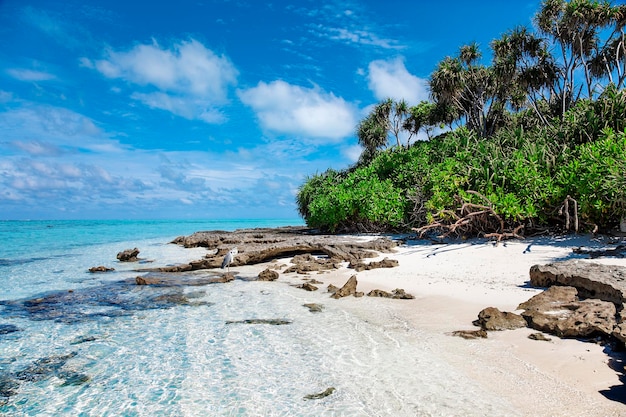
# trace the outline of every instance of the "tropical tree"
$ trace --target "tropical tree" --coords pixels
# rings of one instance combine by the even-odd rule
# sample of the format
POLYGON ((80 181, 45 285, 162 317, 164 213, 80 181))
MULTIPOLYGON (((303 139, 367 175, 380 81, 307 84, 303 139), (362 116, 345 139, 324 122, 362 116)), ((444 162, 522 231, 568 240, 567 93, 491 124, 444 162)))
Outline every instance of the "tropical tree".
POLYGON ((439 63, 436 69, 431 75, 429 82, 432 100, 441 107, 455 110, 447 117, 454 117, 457 122, 464 121, 467 127, 482 137, 486 137, 492 134, 502 122, 505 108, 505 84, 501 83, 492 68, 479 64, 481 56, 477 43, 461 47, 458 57, 447 57, 439 63))

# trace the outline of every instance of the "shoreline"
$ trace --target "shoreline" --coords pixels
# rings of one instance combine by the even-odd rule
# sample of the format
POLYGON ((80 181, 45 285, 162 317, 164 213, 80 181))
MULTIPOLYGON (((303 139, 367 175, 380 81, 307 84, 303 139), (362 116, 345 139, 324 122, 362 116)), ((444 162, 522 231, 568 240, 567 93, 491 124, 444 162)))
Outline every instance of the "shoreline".
MULTIPOLYGON (((322 282, 319 291, 325 291, 330 283, 340 288, 353 274, 357 276, 357 290, 366 293, 374 289, 390 291, 400 287, 414 296, 413 300, 379 300, 380 306, 405 323, 408 328, 422 333, 439 347, 437 354, 478 386, 512 404, 522 415, 547 416, 601 415, 614 416, 626 414, 626 390, 620 378, 624 376, 624 354, 612 352, 599 344, 573 339, 563 339, 546 334, 550 341, 530 340, 527 335, 538 332, 529 328, 488 332, 488 339, 467 340, 449 335, 455 330, 477 330, 471 323, 485 307, 496 307, 502 311, 517 312, 517 306, 543 290, 528 285, 530 266, 569 259, 626 267, 626 258, 587 259, 573 252, 572 248, 601 246, 607 243, 587 236, 574 235, 558 237, 542 237, 503 241, 498 244, 480 239, 433 244, 429 241, 410 241, 397 247, 393 253, 381 253, 377 258, 368 258, 366 262, 395 259, 400 266, 358 272, 343 265, 340 269, 322 273, 311 272, 308 277, 322 282)), ((241 267, 244 275, 259 272, 273 263, 264 263, 241 267)), ((302 282, 304 275, 284 274, 279 270, 281 279, 289 283, 302 282)), ((341 299, 335 302, 347 310, 353 310, 359 299, 348 301, 341 299)), ((350 239, 372 239, 381 235, 348 235, 350 239)), ((385 320, 373 313, 369 319, 385 327, 385 320)), ((290 258, 279 258, 277 264, 289 264, 290 258)))

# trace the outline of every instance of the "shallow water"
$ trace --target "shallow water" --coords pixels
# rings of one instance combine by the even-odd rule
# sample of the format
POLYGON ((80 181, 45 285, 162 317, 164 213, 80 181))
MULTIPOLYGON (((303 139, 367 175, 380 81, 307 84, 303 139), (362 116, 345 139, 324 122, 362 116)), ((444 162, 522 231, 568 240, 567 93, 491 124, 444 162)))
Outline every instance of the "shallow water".
MULTIPOLYGON (((114 257, 119 251, 136 246, 141 250, 140 257, 156 261, 149 266, 175 263, 202 257, 204 249, 185 249, 166 243, 179 235, 212 228, 182 223, 172 235, 165 225, 154 225, 162 231, 142 232, 150 227, 127 224, 131 239, 107 224, 78 232, 80 245, 67 242, 71 225, 64 231, 52 230, 56 244, 40 237, 41 247, 22 237, 14 247, 4 249, 0 266, 3 307, 0 311, 0 324, 15 326, 21 330, 0 335, 0 412, 8 415, 127 416, 372 416, 515 415, 509 405, 480 391, 437 356, 437 346, 428 336, 397 318, 385 300, 368 298, 333 300, 325 292, 307 292, 289 285, 283 277, 277 282, 256 282, 239 279, 229 283, 195 287, 163 288, 128 286, 119 282, 136 277, 135 264, 119 264, 114 257), (116 268, 114 273, 90 274, 85 270, 98 264, 116 268), (250 319, 284 319, 283 325, 241 323, 250 319), (323 311, 315 314, 303 306, 306 302, 323 304, 323 311), (322 399, 304 399, 332 387, 335 391, 322 399), (108 227, 108 237, 95 229, 108 227)), ((2 224, 4 242, 13 233, 2 224)))

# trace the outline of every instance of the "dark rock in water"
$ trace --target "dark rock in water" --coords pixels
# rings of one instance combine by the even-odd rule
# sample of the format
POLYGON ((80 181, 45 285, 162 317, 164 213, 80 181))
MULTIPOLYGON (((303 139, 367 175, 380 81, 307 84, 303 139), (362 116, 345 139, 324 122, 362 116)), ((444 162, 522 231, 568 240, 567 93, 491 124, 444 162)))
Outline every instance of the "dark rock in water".
POLYGON ((182 287, 138 286, 132 282, 120 281, 99 286, 77 289, 72 292, 62 291, 45 294, 40 297, 23 300, 10 300, 0 301, 0 306, 4 307, 0 314, 16 317, 24 317, 34 321, 45 320, 51 320, 69 324, 99 319, 105 317, 129 316, 132 312, 153 309, 165 309, 180 305, 208 305, 202 302, 192 303, 185 295, 182 287))
POLYGON ((493 307, 489 307, 482 310, 478 315, 478 319, 473 322, 474 325, 482 328, 482 329, 491 331, 496 330, 509 330, 522 328, 527 326, 526 320, 520 315, 509 312, 502 312, 498 309, 493 307))
POLYGON ((336 389, 333 387, 329 387, 324 391, 320 393, 305 395, 303 398, 307 400, 319 399, 324 398, 330 395, 335 392, 336 389))
POLYGON ((0 375, 0 405, 2 404, 2 400, 10 397, 16 395, 20 386, 20 382, 12 377, 8 375, 0 375))
POLYGON ((465 330, 453 331, 450 335, 455 336, 461 337, 465 339, 487 338, 487 331, 483 329, 479 329, 481 330, 465 330))
POLYGON ((103 266, 96 266, 98 267, 93 267, 89 268, 89 272, 94 273, 98 273, 114 271, 115 270, 114 268, 110 268, 103 266))
POLYGON ((87 382, 91 379, 88 375, 76 372, 68 371, 64 371, 62 372, 58 372, 56 376, 64 381, 61 386, 74 386, 81 385, 87 382))
POLYGON ((306 303, 308 304, 304 304, 303 306, 308 308, 310 312, 322 312, 323 310, 323 306, 319 304, 313 303, 306 303))
POLYGON ((139 260, 138 255, 140 253, 139 249, 135 248, 131 249, 127 249, 117 254, 117 259, 121 262, 135 262, 139 260))
POLYGON ((9 324, 0 324, 0 335, 2 335, 20 331, 21 329, 20 330, 17 326, 9 324))
POLYGON ((232 321, 226 321, 226 324, 263 324, 278 325, 282 325, 291 324, 293 321, 282 319, 244 319, 246 320, 232 321))
POLYGON ((259 273, 258 278, 261 281, 275 281, 279 276, 278 272, 275 271, 268 268, 259 273))
POLYGON ((57 371, 70 359, 76 356, 77 352, 72 352, 65 355, 58 355, 42 358, 34 362, 30 365, 22 370, 15 373, 15 378, 21 381, 27 381, 32 382, 41 381, 57 371))
POLYGON ((332 284, 329 284, 327 287, 327 292, 334 294, 339 290, 339 288, 332 284))
POLYGON ((74 345, 75 345, 89 342, 97 340, 96 337, 90 336, 80 336, 82 337, 78 337, 75 339, 69 344, 74 345))

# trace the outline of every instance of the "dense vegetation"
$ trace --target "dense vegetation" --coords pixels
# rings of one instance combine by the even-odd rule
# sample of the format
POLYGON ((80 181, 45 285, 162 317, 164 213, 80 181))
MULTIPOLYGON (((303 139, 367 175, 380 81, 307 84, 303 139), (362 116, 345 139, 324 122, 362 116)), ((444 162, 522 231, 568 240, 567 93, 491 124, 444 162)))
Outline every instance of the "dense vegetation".
POLYGON ((423 233, 433 231, 463 235, 509 236, 543 228, 613 228, 626 216, 626 38, 626 5, 615 6, 606 1, 578 0, 545 0, 535 17, 535 33, 523 27, 513 29, 491 44, 492 60, 489 66, 480 64, 481 55, 476 44, 461 47, 458 57, 447 57, 437 65, 429 80, 432 101, 410 106, 405 102, 389 100, 379 103, 357 127, 357 135, 364 150, 357 165, 341 171, 330 170, 310 177, 299 189, 297 201, 300 212, 309 226, 329 231, 370 231, 415 229, 423 233))

